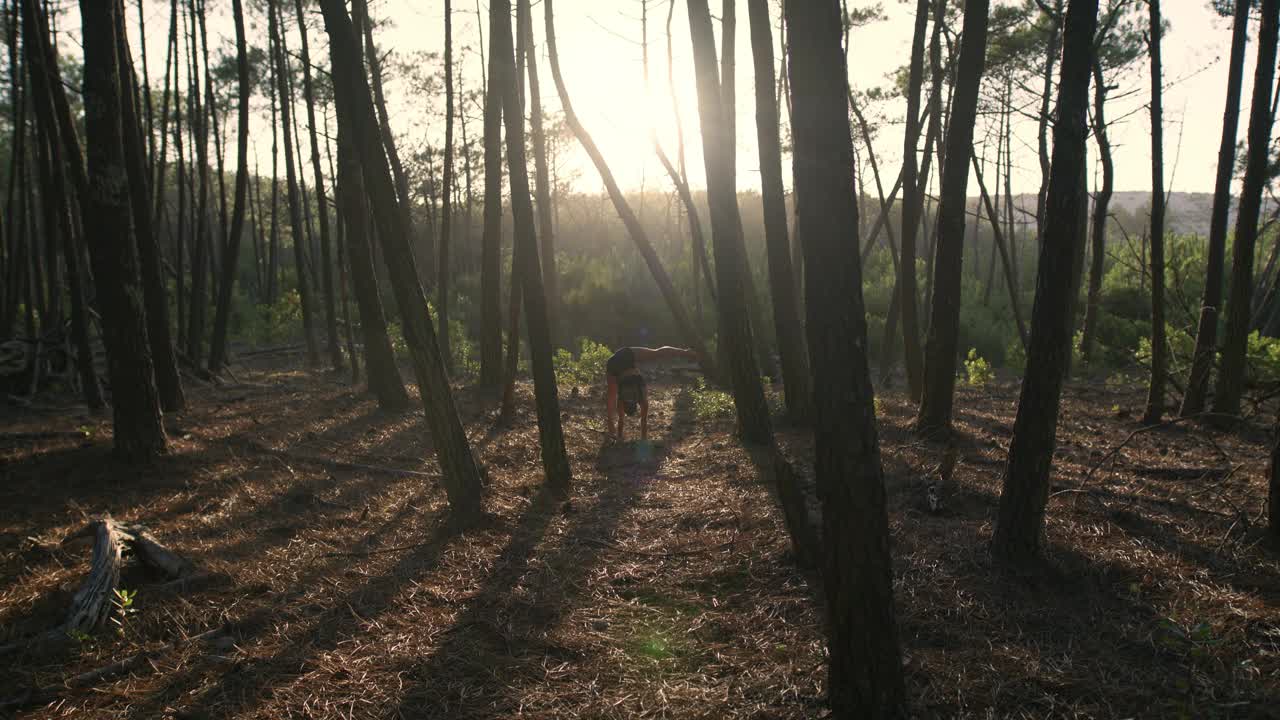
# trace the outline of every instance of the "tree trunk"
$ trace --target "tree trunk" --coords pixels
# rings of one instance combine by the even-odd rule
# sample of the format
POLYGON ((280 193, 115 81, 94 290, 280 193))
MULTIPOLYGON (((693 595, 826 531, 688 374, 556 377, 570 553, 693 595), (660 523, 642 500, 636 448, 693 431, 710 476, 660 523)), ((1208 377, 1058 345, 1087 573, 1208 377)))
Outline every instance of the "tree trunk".
POLYGON ((722 0, 721 33, 720 93, 722 106, 723 130, 727 147, 727 165, 730 176, 734 179, 735 197, 737 171, 736 154, 736 0, 722 0))
POLYGON ((131 205, 134 218, 133 227, 137 245, 151 354, 154 365, 155 379, 162 410, 172 412, 182 410, 186 404, 169 327, 168 300, 161 264, 160 252, 152 222, 143 133, 136 102, 138 96, 131 69, 132 63, 124 27, 123 2, 116 18, 120 25, 117 30, 121 91, 121 117, 126 171, 128 175, 131 205))
POLYGON ((308 363, 309 367, 318 367, 321 363, 316 337, 312 309, 311 287, 309 283, 305 248, 306 240, 294 158, 294 147, 292 139, 291 98, 288 88, 289 71, 279 15, 278 0, 268 0, 269 31, 275 42, 275 72, 280 102, 280 124, 284 149, 286 173, 286 187, 296 269, 296 278, 299 292, 308 363))
POLYGON ((208 212, 208 122, 201 99, 197 45, 197 23, 194 0, 188 0, 187 10, 188 90, 188 127, 194 147, 193 152, 198 188, 193 201, 195 210, 194 223, 194 244, 191 259, 191 289, 188 308, 189 312, 186 343, 186 355, 192 364, 201 365, 205 331, 206 294, 208 282, 208 250, 211 241, 208 212))
POLYGON ((1107 90, 1100 62, 1094 61, 1092 69, 1094 84, 1094 113, 1093 132, 1099 151, 1103 174, 1101 186, 1096 194, 1092 224, 1091 264, 1081 347, 1082 357, 1085 363, 1093 363, 1098 328, 1101 288, 1105 266, 1106 230, 1110 200, 1113 193, 1115 172, 1110 143, 1107 133, 1104 104, 1107 90))
POLYGON ((1161 25, 1160 0, 1148 0, 1149 16, 1149 47, 1151 74, 1151 97, 1150 101, 1152 184, 1150 231, 1151 319, 1151 362, 1147 401, 1142 420, 1143 424, 1154 424, 1159 422, 1164 412, 1167 363, 1167 348, 1165 320, 1164 225, 1165 203, 1163 159, 1163 116, 1162 112, 1161 25))
POLYGON ((526 323, 528 330, 542 460, 549 486, 559 492, 567 492, 571 484, 572 476, 564 444, 556 379, 552 364, 552 348, 538 254, 534 215, 530 193, 523 124, 523 111, 518 98, 510 19, 510 0, 491 0, 491 56, 504 65, 505 84, 501 90, 514 224, 513 266, 520 268, 526 323))
POLYGON ((644 260, 672 314, 684 343, 699 353, 704 368, 710 375, 715 376, 713 359, 707 354, 701 335, 691 321, 646 232, 627 201, 599 150, 573 110, 560 70, 554 28, 554 4, 549 0, 543 0, 545 12, 546 40, 552 75, 567 123, 599 173, 615 209, 644 260))
POLYGON ((923 62, 930 0, 917 0, 916 14, 908 77, 906 123, 903 155, 902 184, 904 188, 901 210, 901 259, 899 263, 898 293, 909 395, 918 402, 922 393, 923 366, 917 300, 916 272, 917 240, 923 201, 923 194, 920 185, 916 154, 920 133, 919 116, 924 75, 923 62))
POLYGON ((1268 478, 1268 498, 1267 502, 1268 528, 1273 539, 1280 540, 1280 420, 1279 418, 1273 430, 1275 437, 1270 455, 1268 478))
POLYGON ((218 232, 211 238, 208 249, 210 254, 209 269, 211 285, 211 298, 217 298, 219 283, 218 263, 221 254, 225 249, 228 226, 227 198, 225 184, 225 172, 221 128, 213 86, 213 70, 209 60, 206 15, 206 0, 199 0, 196 16, 200 33, 201 52, 206 72, 204 80, 205 104, 214 142, 219 218, 218 232))
POLYGON ((352 148, 360 159, 369 197, 374 203, 374 217, 402 317, 406 343, 410 351, 427 420, 452 512, 459 523, 473 522, 481 513, 482 471, 461 424, 417 272, 410 242, 414 235, 408 207, 399 205, 378 129, 371 92, 360 68, 360 51, 342 0, 322 0, 321 5, 330 42, 336 108, 340 117, 345 114, 351 131, 352 148))
POLYGON ((760 152, 761 192, 764 208, 765 230, 774 321, 783 374, 786 405, 789 417, 796 423, 808 422, 812 413, 812 391, 791 264, 782 171, 777 102, 775 97, 773 44, 767 0, 747 0, 755 74, 755 92, 757 135, 760 152))
POLYGON ((226 359, 226 349, 233 285, 235 280, 246 213, 249 173, 248 160, 249 108, 251 92, 242 0, 232 0, 233 19, 235 24, 238 92, 239 102, 237 122, 238 141, 237 146, 237 165, 233 209, 226 247, 224 252, 209 363, 210 372, 219 372, 226 359))
POLYGON ((534 158, 534 187, 538 224, 538 233, 541 246, 541 259, 549 329, 553 346, 564 343, 564 339, 560 334, 560 299, 551 198, 551 192, 538 69, 538 61, 532 28, 531 10, 528 0, 518 0, 524 11, 524 43, 527 60, 529 109, 531 118, 530 136, 534 158))
POLYGON ((449 323, 450 277, 452 266, 450 259, 450 248, 452 241, 452 224, 453 206, 452 193, 454 181, 453 151, 454 147, 454 116, 455 112, 452 25, 452 0, 444 0, 444 18, 445 46, 444 50, 446 102, 446 122, 445 145, 443 149, 443 179, 440 240, 439 247, 436 312, 438 323, 438 336, 446 370, 452 371, 453 365, 449 323))
POLYGON ((1196 335, 1196 343, 1180 413, 1183 418, 1203 411, 1208 391, 1209 378, 1215 357, 1219 311, 1222 299, 1225 251, 1229 208, 1231 200, 1231 183, 1236 157, 1236 140, 1239 117, 1250 2, 1246 0, 1236 0, 1228 72, 1225 107, 1207 249, 1206 278, 1196 335))
MULTIPOLYGON (((926 346, 924 388, 916 429, 922 433, 949 432, 951 427, 955 372, 958 349, 965 211, 969 163, 954 162, 949 165, 942 164, 942 183, 936 233, 935 276, 932 289, 930 321, 926 346)), ((959 159, 971 154, 978 95, 986 47, 988 0, 971 0, 965 5, 963 30, 950 121, 950 130, 946 135, 946 157, 959 159)))
MULTIPOLYGON (((61 88, 60 72, 56 65, 50 65, 50 39, 43 8, 39 3, 23 2, 23 44, 31 85, 30 96, 33 102, 39 133, 38 146, 41 163, 42 200, 45 205, 48 232, 60 237, 70 302, 71 329, 82 393, 89 408, 95 410, 102 408, 105 403, 95 368, 89 339, 83 274, 81 268, 79 237, 80 225, 73 221, 71 196, 67 190, 66 168, 73 163, 78 172, 83 172, 83 161, 76 142, 74 159, 67 160, 69 153, 60 141, 52 88, 56 84, 61 88)), ((82 186, 77 193, 80 204, 85 201, 82 186)))
MULTIPOLYGON (((823 535, 826 546, 824 580, 828 621, 828 693, 834 718, 890 718, 904 715, 905 693, 892 590, 892 572, 884 485, 866 348, 866 330, 859 257, 848 250, 849 237, 857 239, 858 218, 854 195, 854 167, 846 100, 846 77, 841 53, 838 9, 834 0, 788 3, 785 8, 789 28, 806 41, 789 45, 797 190, 805 203, 798 219, 805 255, 809 351, 814 372, 815 396, 815 469, 823 510, 823 535)), ((723 298, 730 294, 722 283, 723 298)))
POLYGON ((1037 284, 1027 362, 1004 479, 992 548, 995 555, 1008 563, 1027 563, 1039 558, 1050 474, 1055 445, 1061 391, 1071 350, 1071 276, 1061 270, 1071 265, 1081 220, 1080 206, 1089 200, 1080 194, 1080 175, 1083 169, 1088 87, 1098 0, 1071 0, 1065 20, 1064 47, 1046 214, 1045 233, 1039 258, 1037 284))
POLYGON ((1050 148, 1048 144, 1048 134, 1052 119, 1051 105, 1054 67, 1060 53, 1060 36, 1063 0, 1054 0, 1052 11, 1047 4, 1041 4, 1042 14, 1048 26, 1043 75, 1043 87, 1038 118, 1038 155, 1041 173, 1041 182, 1037 198, 1036 222, 1037 226, 1037 240, 1042 241, 1043 237, 1049 178, 1051 170, 1050 161, 1050 148))
MULTIPOLYGON (((501 89, 504 81, 501 76, 502 68, 490 47, 487 71, 488 77, 483 124, 485 178, 483 228, 481 248, 481 320, 480 351, 481 359, 480 382, 482 386, 496 387, 500 383, 502 374, 501 301, 502 189, 502 112, 501 89)), ((493 15, 491 13, 489 27, 491 44, 495 32, 493 15)))
POLYGON ((331 241, 324 180, 321 167, 315 107, 315 92, 312 80, 308 33, 302 0, 294 0, 301 42, 301 57, 303 72, 304 98, 306 106, 314 183, 313 188, 317 202, 324 305, 327 337, 327 347, 331 364, 335 371, 342 370, 345 364, 337 329, 336 308, 331 256, 331 241))
POLYGON ((137 251, 130 216, 128 175, 125 168, 120 70, 117 59, 116 20, 122 9, 118 1, 81 0, 85 75, 84 91, 88 189, 82 203, 83 222, 93 262, 99 308, 107 350, 113 402, 114 447, 117 455, 129 462, 149 461, 168 450, 154 378, 138 271, 137 251))
POLYGON ((730 157, 734 152, 725 130, 723 98, 715 58, 711 20, 706 0, 689 0, 688 8, 697 79, 699 114, 712 225, 712 239, 716 265, 721 356, 727 361, 740 432, 747 442, 760 445, 771 443, 772 430, 755 354, 748 307, 749 275, 730 157))
POLYGON ((1227 415, 1238 415, 1243 392, 1249 316, 1251 307, 1252 274, 1263 185, 1266 181, 1272 118, 1270 107, 1272 87, 1275 71, 1280 0, 1263 0, 1261 11, 1262 18, 1258 39, 1258 53, 1248 134, 1247 163, 1241 190, 1232 253, 1232 269, 1227 303, 1226 325, 1213 407, 1214 412, 1227 415))

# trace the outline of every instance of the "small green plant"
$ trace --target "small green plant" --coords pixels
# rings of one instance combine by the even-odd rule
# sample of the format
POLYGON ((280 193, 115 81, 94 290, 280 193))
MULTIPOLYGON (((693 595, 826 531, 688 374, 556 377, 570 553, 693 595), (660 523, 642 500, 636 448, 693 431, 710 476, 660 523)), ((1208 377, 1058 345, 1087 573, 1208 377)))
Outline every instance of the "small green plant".
POLYGON ((91 635, 81 630, 74 628, 66 630, 66 633, 69 638, 79 643, 84 644, 92 643, 94 639, 91 635))
POLYGON ((874 411, 876 417, 883 417, 884 410, 884 406, 882 400, 879 396, 875 396, 873 403, 874 411))
POLYGON ((124 635, 129 616, 136 614, 137 610, 133 605, 137 594, 137 590, 119 589, 114 589, 112 602, 117 611, 111 619, 116 626, 117 634, 124 635))
POLYGON ((734 401, 728 393, 708 387, 704 378, 699 378, 696 386, 692 393, 692 408, 695 415, 699 420, 708 420, 732 417, 735 411, 734 401))
POLYGON ((968 385, 975 388, 983 388, 994 379, 994 371, 989 363, 979 355, 976 349, 971 348, 964 363, 968 385))

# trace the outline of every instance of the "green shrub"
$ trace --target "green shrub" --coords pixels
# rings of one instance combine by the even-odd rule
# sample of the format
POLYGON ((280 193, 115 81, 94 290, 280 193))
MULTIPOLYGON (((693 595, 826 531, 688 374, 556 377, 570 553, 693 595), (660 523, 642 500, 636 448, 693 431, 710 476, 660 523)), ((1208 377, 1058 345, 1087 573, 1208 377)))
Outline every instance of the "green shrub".
POLYGON ((994 379, 994 372, 990 364, 978 354, 977 349, 971 348, 964 363, 968 385, 975 388, 982 388, 994 379))
POLYGON ((584 385, 599 382, 604 378, 607 363, 613 352, 606 346, 583 337, 580 342, 580 348, 577 358, 567 349, 562 348, 557 350, 553 358, 553 364, 559 383, 570 385, 584 385))
POLYGON ((713 388, 708 387, 704 378, 698 378, 696 388, 691 392, 692 400, 692 408, 695 416, 700 420, 709 420, 733 417, 735 410, 733 398, 727 393, 713 388))

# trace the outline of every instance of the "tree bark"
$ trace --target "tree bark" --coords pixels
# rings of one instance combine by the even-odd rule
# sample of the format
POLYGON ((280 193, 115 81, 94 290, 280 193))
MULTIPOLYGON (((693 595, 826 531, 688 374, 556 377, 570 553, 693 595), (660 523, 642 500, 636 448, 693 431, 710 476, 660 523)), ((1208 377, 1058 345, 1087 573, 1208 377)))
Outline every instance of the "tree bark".
POLYGON ((232 292, 238 264, 246 211, 249 174, 248 161, 249 106, 251 96, 244 17, 242 0, 231 0, 236 36, 237 75, 239 104, 237 119, 237 165, 232 215, 222 264, 209 364, 210 371, 217 374, 225 361, 232 292))
POLYGON ((748 308, 749 276, 731 161, 733 150, 725 130, 723 95, 716 63, 710 15, 706 0, 689 0, 688 7, 699 102, 699 115, 712 225, 712 239, 716 265, 721 356, 727 361, 740 432, 746 442, 762 445, 771 443, 772 427, 757 365, 748 308))
POLYGON ((760 156, 761 190, 765 222, 765 233, 775 328, 781 361, 787 412, 793 422, 805 423, 812 417, 812 390, 791 264, 781 160, 778 107, 775 96, 773 44, 767 0, 747 0, 755 72, 755 93, 757 136, 760 156))
POLYGON ((1027 363, 1004 478, 992 548, 997 557, 1012 564, 1029 563, 1040 556, 1051 466, 1055 447, 1061 391, 1071 351, 1071 275, 1061 270, 1071 265, 1081 220, 1080 206, 1089 200, 1080 194, 1080 175, 1083 169, 1089 79, 1098 4, 1097 0, 1071 0, 1065 20, 1064 47, 1046 214, 1045 233, 1041 249, 1027 363))
MULTIPOLYGON (((956 363, 958 350, 966 192, 969 163, 954 162, 949 165, 942 163, 942 185, 936 232, 935 276, 932 289, 930 321, 926 346, 924 387, 916 429, 923 433, 949 432, 951 428, 956 363)), ((951 130, 946 134, 946 158, 964 158, 971 154, 979 88, 985 60, 988 4, 987 0, 971 0, 965 5, 963 31, 949 125, 951 130)))
POLYGON ((1213 406, 1214 412, 1226 415, 1239 415, 1241 398, 1243 393, 1249 317, 1251 308, 1252 274, 1263 186, 1266 181, 1272 121, 1270 103, 1275 70, 1280 17, 1280 0, 1263 0, 1261 8, 1262 19, 1258 37, 1258 51, 1248 135, 1247 164, 1241 190, 1232 253, 1232 269, 1227 303, 1226 324, 1213 406))
POLYGON ((354 150, 358 153, 386 261, 403 322, 404 331, 446 493, 456 521, 465 524, 476 521, 481 513, 482 471, 459 418, 415 264, 411 246, 413 228, 408 208, 397 203, 393 180, 383 150, 372 95, 361 69, 359 48, 342 0, 321 0, 321 5, 330 42, 336 108, 340 116, 346 114, 354 150))
POLYGON ((1164 412, 1167 365, 1167 346, 1165 320, 1164 224, 1165 202, 1163 159, 1163 115, 1162 110, 1161 25, 1160 0, 1147 0, 1149 11, 1149 45, 1151 76, 1151 97, 1150 102, 1152 181, 1150 232, 1151 320, 1151 362, 1147 401, 1142 420, 1145 425, 1159 422, 1164 412))
POLYGON ((1229 208, 1231 200, 1231 183, 1236 157, 1236 140, 1239 117, 1250 2, 1246 0, 1236 0, 1230 53, 1222 134, 1219 149, 1206 262, 1206 277, 1192 361, 1180 411, 1181 416, 1186 417, 1203 411, 1208 392, 1209 379, 1215 357, 1219 312, 1222 299, 1225 251, 1229 208))
POLYGON ((454 138, 454 77, 452 27, 452 0, 444 0, 444 64, 446 99, 446 121, 445 144, 443 150, 443 179, 441 219, 441 229, 438 248, 439 256, 437 264, 438 272, 436 309, 438 324, 437 333, 446 370, 452 371, 452 354, 449 323, 450 277, 452 266, 450 259, 450 248, 452 241, 452 230, 454 167, 453 160, 454 138))
POLYGON ((168 451, 154 377, 138 271, 137 249, 132 231, 128 174, 125 167, 122 115, 122 88, 115 33, 122 8, 118 1, 84 0, 80 3, 84 54, 84 93, 88 190, 82 201, 83 222, 93 262, 99 308, 107 350, 113 402, 114 449, 119 457, 130 462, 145 462, 168 451))
POLYGON ((560 310, 561 300, 559 287, 549 173, 538 69, 538 61, 532 28, 531 10, 528 0, 518 0, 524 11, 524 48, 527 56, 528 96, 531 121, 530 136, 534 158, 534 185, 544 287, 550 333, 553 346, 565 343, 560 333, 560 310))
POLYGON ((854 195, 854 166, 847 111, 845 72, 832 72, 844 66, 836 1, 786 2, 785 10, 790 30, 806 40, 789 45, 797 190, 804 202, 798 219, 805 255, 809 350, 814 373, 815 395, 815 469, 823 510, 823 535, 827 549, 824 567, 828 636, 828 694, 834 718, 891 718, 905 715, 905 693, 896 619, 894 615, 888 521, 871 383, 866 352, 866 330, 859 257, 848 250, 849 237, 857 238, 858 219, 854 195))

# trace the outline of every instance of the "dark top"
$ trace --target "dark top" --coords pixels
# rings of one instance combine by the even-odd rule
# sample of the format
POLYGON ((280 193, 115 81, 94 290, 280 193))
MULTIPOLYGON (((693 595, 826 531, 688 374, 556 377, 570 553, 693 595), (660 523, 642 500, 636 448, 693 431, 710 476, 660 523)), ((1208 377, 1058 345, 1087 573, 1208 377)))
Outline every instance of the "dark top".
POLYGON ((636 369, 635 355, 630 347, 625 347, 616 351, 607 362, 606 369, 608 375, 618 377, 625 371, 636 369))

